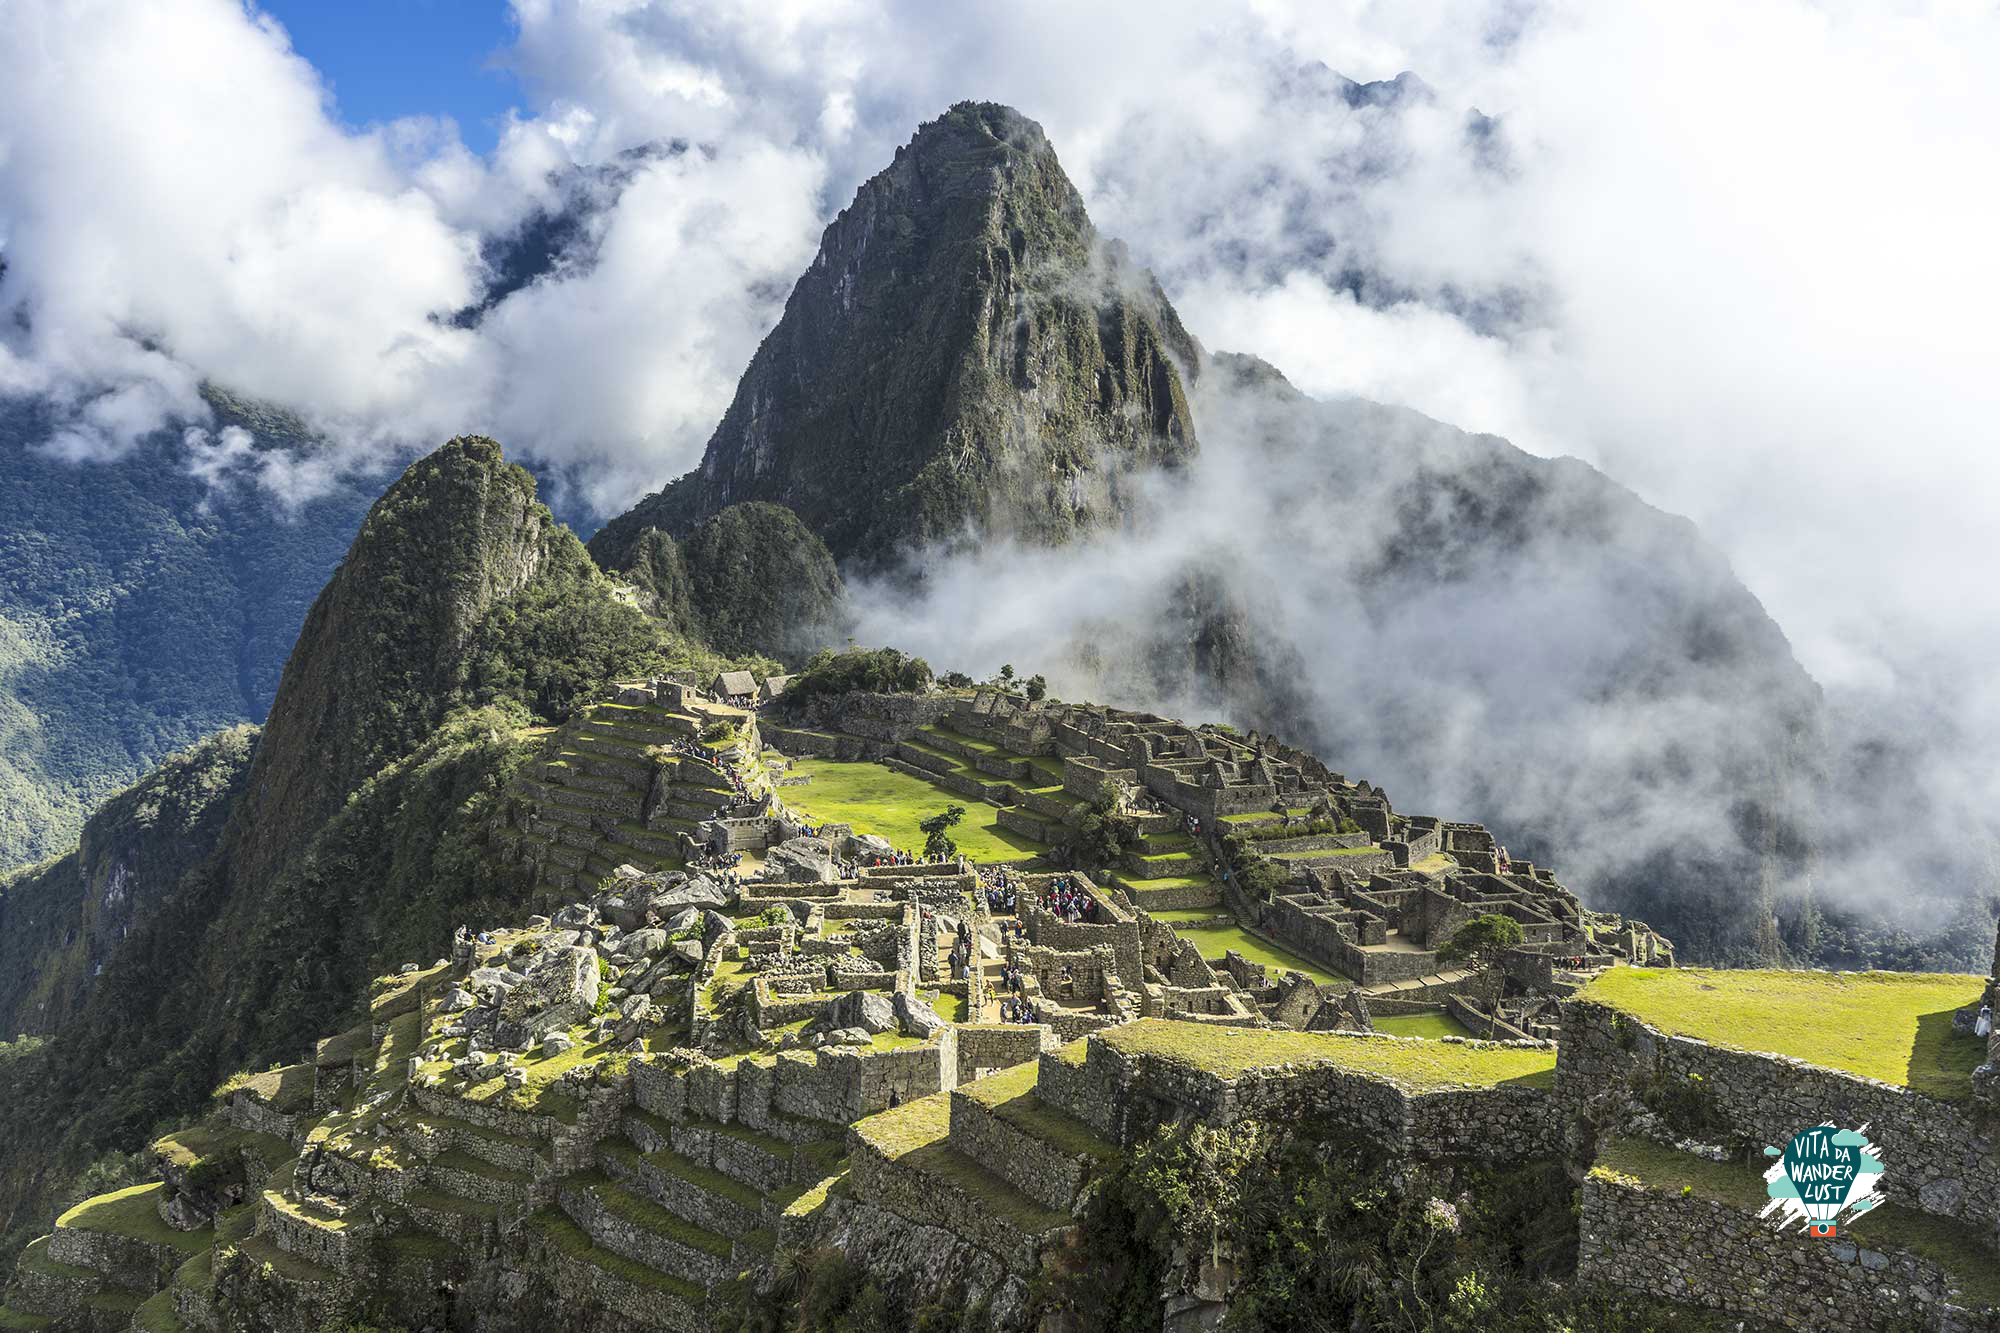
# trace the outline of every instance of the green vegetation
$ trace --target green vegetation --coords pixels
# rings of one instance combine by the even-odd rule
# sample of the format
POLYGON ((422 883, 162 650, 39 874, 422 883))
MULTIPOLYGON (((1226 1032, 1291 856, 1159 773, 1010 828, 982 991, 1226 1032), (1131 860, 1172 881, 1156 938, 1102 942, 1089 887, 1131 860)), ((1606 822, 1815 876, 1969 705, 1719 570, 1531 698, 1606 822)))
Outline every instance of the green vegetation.
POLYGON ((818 697, 835 697, 856 690, 886 693, 915 693, 929 689, 933 679, 931 668, 923 659, 912 657, 892 648, 869 650, 850 649, 842 652, 823 650, 812 656, 805 669, 788 684, 784 697, 787 712, 818 697))
POLYGON ((1791 1056, 1821 1066, 1873 1078, 1942 1099, 1959 1100, 1970 1096, 1969 1073, 1984 1060, 1984 1041, 1951 1035, 1952 1012, 1979 999, 1985 978, 1956 974, 1833 973, 1616 967, 1609 970, 1579 993, 1662 1030, 1738 1049, 1791 1056))
POLYGON ((1157 1305, 1146 1299, 1170 1276, 1175 1256, 1221 1248, 1235 1256, 1238 1276, 1226 1329, 1245 1333, 1335 1328, 1366 1333, 1575 1333, 1722 1333, 1736 1322, 1654 1300, 1607 1300, 1579 1293, 1571 1283, 1577 1248, 1571 1184, 1558 1164, 1538 1162, 1503 1171, 1445 1163, 1412 1168, 1346 1145, 1339 1126, 1265 1127, 1250 1123, 1218 1131, 1202 1127, 1165 1131, 1112 1171, 1091 1198, 1081 1227, 1039 1291, 1045 1309, 1060 1309, 1074 1325, 1116 1333, 1134 1333, 1157 1324, 1157 1305))
POLYGON ((697 1310, 706 1302, 705 1293, 694 1285, 662 1274, 647 1266, 594 1246, 588 1235, 557 1209, 550 1208, 535 1214, 527 1224, 539 1231, 562 1253, 589 1263, 613 1277, 632 1284, 669 1293, 697 1310))
POLYGON ((1435 1039, 1449 1036, 1470 1037, 1476 1035, 1446 1012, 1400 1015, 1373 1016, 1372 1023, 1375 1031, 1391 1036, 1435 1039))
POLYGON ((0 908, 9 926, 0 936, 0 1034, 32 1025, 49 1031, 67 1020, 81 1004, 98 963, 132 925, 154 913, 181 878, 213 852, 247 772, 257 729, 238 725, 170 757, 132 787, 112 797, 89 819, 85 841, 57 860, 0 876, 0 908))
MULTIPOLYGON (((1500 995, 1505 979, 1498 967, 1507 953, 1521 944, 1525 934, 1519 923, 1505 914, 1487 913, 1459 924, 1437 952, 1440 964, 1465 964, 1477 970, 1487 970, 1487 1002, 1489 1018, 1497 1014, 1500 995)), ((1487 1036, 1493 1035, 1490 1021, 1487 1036)))
POLYGON ((1326 1034, 1226 1027, 1144 1018, 1092 1036, 1117 1051, 1169 1059, 1224 1078, 1235 1078, 1252 1071, 1288 1063, 1329 1062, 1354 1071, 1378 1076, 1411 1092, 1510 1084, 1533 1087, 1552 1087, 1556 1053, 1550 1050, 1394 1040, 1326 1034))
POLYGON ((1141 838, 1136 821, 1120 809, 1118 788, 1106 781, 1100 785, 1087 805, 1073 806, 1062 821, 1051 853, 1059 863, 1088 870, 1115 866, 1140 849, 1141 838))
POLYGON ((719 651, 731 654, 795 655, 804 647, 831 638, 842 628, 844 588, 827 546, 784 505, 754 501, 729 506, 697 526, 683 545, 692 604, 698 620, 691 632, 719 651))
POLYGON ((930 861, 947 861, 957 857, 957 845, 949 834, 949 830, 961 822, 966 812, 963 806, 953 803, 937 814, 919 821, 918 830, 925 835, 924 858, 930 861))
POLYGON ((668 1212, 657 1204, 618 1185, 606 1177, 591 1172, 573 1178, 575 1187, 585 1189, 611 1214, 626 1222, 688 1247, 719 1257, 729 1257, 731 1247, 728 1238, 706 1231, 668 1212))
MULTIPOLYGON (((45 405, 15 396, 0 403, 0 473, 8 478, 8 503, 0 509, 0 854, 0 873, 70 852, 89 813, 168 756, 226 728, 264 716, 308 605, 341 557, 379 483, 335 480, 323 496, 286 513, 256 484, 213 485, 191 472, 178 428, 147 436, 117 462, 79 467, 39 448, 54 432, 45 405)), ((274 447, 310 446, 310 430, 297 419, 209 388, 202 391, 216 414, 211 433, 237 426, 254 432, 255 457, 274 447)))
POLYGON ((864 1142, 891 1159, 898 1159, 918 1149, 942 1141, 949 1131, 949 1091, 930 1095, 865 1118, 853 1125, 853 1131, 864 1142))
POLYGON ((968 526, 1020 533, 1034 543, 1054 544, 1115 517, 1117 501, 1077 507, 1053 478, 1108 474, 1126 467, 1177 463, 1195 453, 1194 424, 1176 364, 1195 365, 1200 354, 1172 311, 1120 257, 1103 250, 1079 198, 1040 131, 1006 108, 961 103, 919 134, 899 169, 875 177, 829 231, 828 252, 849 258, 808 269, 782 318, 753 357, 700 467, 605 526, 591 549, 611 564, 646 526, 683 534, 728 503, 757 499, 788 501, 844 567, 887 564, 898 550, 965 541, 968 526), (996 362, 970 311, 1033 308, 1015 346, 996 362), (1034 429, 1025 428, 1011 362, 1035 366, 1034 429))
MULTIPOLYGON (((1175 926, 1176 933, 1196 944, 1205 959, 1219 959, 1229 950, 1235 950, 1249 961, 1282 971, 1298 971, 1318 984, 1334 984, 1342 980, 1327 969, 1249 932, 1239 925, 1196 927, 1175 926)), ((1209 919, 1225 912, 1220 909, 1193 912, 1187 915, 1195 919, 1209 919)))
MULTIPOLYGON (((936 811, 941 797, 950 795, 927 781, 869 762, 849 762, 809 758, 794 760, 794 773, 811 777, 808 784, 784 789, 786 803, 817 822, 848 822, 859 832, 876 833, 902 849, 923 846, 922 820, 936 811)), ((958 830, 958 851, 974 862, 1021 861, 1038 854, 1043 848, 1032 840, 997 825, 998 807, 982 805, 973 808, 958 830)))
POLYGON ((84 1231, 113 1233, 171 1247, 190 1256, 208 1247, 213 1237, 208 1232, 180 1232, 169 1227, 158 1216, 157 1205, 163 1186, 159 1181, 135 1186, 87 1200, 61 1215, 56 1223, 58 1227, 84 1231))

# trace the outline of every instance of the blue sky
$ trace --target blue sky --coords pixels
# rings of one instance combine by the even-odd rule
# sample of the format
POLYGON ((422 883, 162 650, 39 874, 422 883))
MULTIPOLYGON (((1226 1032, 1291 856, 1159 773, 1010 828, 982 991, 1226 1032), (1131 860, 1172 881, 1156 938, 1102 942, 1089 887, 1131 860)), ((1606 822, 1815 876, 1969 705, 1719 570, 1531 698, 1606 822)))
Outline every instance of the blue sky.
POLYGON ((263 0, 257 6, 278 19, 289 32, 294 46, 331 84, 342 121, 357 127, 414 114, 440 114, 454 117, 469 148, 483 155, 493 147, 504 113, 518 101, 519 87, 510 73, 496 65, 494 54, 510 44, 515 36, 508 4, 498 0, 263 0))

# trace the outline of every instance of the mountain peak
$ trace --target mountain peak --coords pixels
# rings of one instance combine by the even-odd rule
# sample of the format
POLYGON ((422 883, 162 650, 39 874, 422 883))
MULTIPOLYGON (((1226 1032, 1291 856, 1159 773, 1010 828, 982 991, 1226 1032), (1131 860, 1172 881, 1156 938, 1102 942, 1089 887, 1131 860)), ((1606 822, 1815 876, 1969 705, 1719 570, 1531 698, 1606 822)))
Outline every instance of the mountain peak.
POLYGON ((250 778, 251 805, 271 815, 239 819, 246 865, 261 871, 281 859, 291 832, 316 825, 389 758, 409 751, 436 722, 452 693, 474 631, 488 607, 524 589, 567 544, 576 547, 536 498, 536 483, 526 470, 505 460, 500 445, 484 437, 458 437, 413 463, 369 511, 346 557, 312 607, 284 672, 250 778))
POLYGON ((887 564, 909 546, 1000 536, 1053 544, 1123 513, 1125 475, 1136 466, 1175 466, 1197 448, 1179 367, 1192 365, 1198 351, 1154 280, 1100 238, 1040 126, 1010 107, 966 101, 923 126, 825 229, 820 249, 741 381, 698 469, 609 524, 591 544, 601 563, 622 568, 648 526, 684 536, 701 520, 737 502, 766 501, 791 507, 843 563, 887 564))

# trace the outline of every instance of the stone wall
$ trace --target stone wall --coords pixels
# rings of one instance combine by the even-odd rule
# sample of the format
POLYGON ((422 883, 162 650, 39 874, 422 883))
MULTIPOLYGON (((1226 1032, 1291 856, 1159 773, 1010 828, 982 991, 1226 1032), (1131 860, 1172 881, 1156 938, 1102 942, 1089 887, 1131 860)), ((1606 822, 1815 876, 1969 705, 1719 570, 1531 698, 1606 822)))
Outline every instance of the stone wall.
POLYGON ((1036 1059, 1044 1052, 1059 1049, 1060 1043, 1047 1024, 960 1024, 956 1026, 956 1084, 970 1083, 979 1076, 979 1071, 1007 1069, 1036 1059))
POLYGON ((1049 1140, 1014 1127, 991 1108, 962 1092, 953 1092, 950 1101, 950 1140, 953 1150, 981 1164, 1045 1207, 1065 1214, 1074 1208, 1096 1159, 1090 1155, 1065 1152, 1049 1140))
MULTIPOLYGON (((1567 1125, 1563 1106, 1546 1090, 1520 1085, 1410 1092, 1381 1078, 1328 1063, 1285 1067, 1226 1078, 1172 1061, 1118 1051, 1093 1041, 1080 1068, 1055 1057, 1042 1058, 1040 1097, 1128 1149, 1145 1140, 1161 1125, 1197 1121, 1217 1126, 1251 1118, 1284 1125, 1310 1121, 1343 1124, 1397 1157, 1466 1158, 1498 1163, 1561 1155, 1567 1125)), ((1416 1040, 1356 1035, 1354 1041, 1416 1040)))
POLYGON ((1751 1213, 1697 1195, 1664 1194, 1593 1172, 1583 1184, 1578 1277, 1584 1281, 1758 1319, 1784 1328, 1847 1333, 1887 1333, 1929 1329, 1941 1333, 1986 1333, 2000 1328, 2000 1311, 1967 1312, 1949 1302, 1950 1279, 1938 1265, 1906 1251, 1867 1249, 1846 1240, 1813 1239, 1796 1230, 1783 1233, 1751 1213))
MULTIPOLYGON (((859 1134, 849 1133, 849 1184, 855 1196, 920 1224, 945 1230, 997 1259, 1004 1268, 1018 1275, 1033 1275, 1039 1268, 1040 1248, 1037 1243, 983 1206, 983 1201, 956 1188, 940 1176, 886 1155, 859 1134)), ((943 1150, 941 1143, 918 1153, 943 1150)))
POLYGON ((1946 1102, 1882 1082, 1814 1066, 1786 1057, 1733 1051, 1690 1038, 1671 1036, 1594 1001, 1568 1000, 1561 1005, 1563 1030, 1558 1062, 1558 1087, 1567 1097, 1607 1091, 1636 1106, 1639 1087, 1689 1085, 1699 1076, 1700 1096, 1722 1129, 1712 1136, 1749 1147, 1782 1146, 1801 1129, 1831 1120, 1844 1128, 1865 1125, 1890 1167, 1880 1187, 1887 1200, 1990 1226, 2000 1222, 2000 1168, 1990 1130, 1973 1103, 1946 1102))

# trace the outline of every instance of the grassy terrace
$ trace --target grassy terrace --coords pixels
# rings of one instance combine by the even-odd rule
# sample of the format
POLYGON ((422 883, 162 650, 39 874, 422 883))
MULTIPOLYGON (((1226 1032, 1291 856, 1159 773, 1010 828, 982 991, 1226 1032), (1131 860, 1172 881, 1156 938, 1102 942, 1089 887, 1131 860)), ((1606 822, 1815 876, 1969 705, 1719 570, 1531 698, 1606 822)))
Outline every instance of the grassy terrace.
POLYGON ((163 1185, 157 1181, 86 1200, 58 1218, 57 1227, 77 1230, 118 1234, 173 1248, 191 1256, 209 1247, 214 1236, 211 1231, 181 1232, 173 1229, 160 1219, 156 1207, 163 1185))
POLYGON ((1143 906, 1145 895, 1151 892, 1189 888, 1215 888, 1219 894, 1220 887, 1219 882, 1209 875, 1177 876, 1143 878, 1128 874, 1112 875, 1113 880, 1128 891, 1143 906))
POLYGON ((943 1140, 949 1132, 949 1091, 933 1094, 865 1118, 855 1124, 853 1130, 863 1141, 891 1159, 900 1158, 918 1149, 943 1140))
POLYGON ((965 820, 951 832, 962 854, 976 862, 1014 862, 1045 851, 1044 845, 997 825, 998 808, 960 796, 934 784, 874 763, 802 758, 794 761, 794 772, 812 778, 808 784, 784 789, 785 803, 817 822, 846 822, 857 830, 882 836, 899 848, 920 849, 925 839, 917 824, 954 803, 966 808, 965 820))
MULTIPOLYGON (((1186 928, 1176 925, 1176 933, 1198 945, 1204 959, 1219 960, 1229 950, 1233 949, 1249 961, 1277 969, 1298 971, 1319 984, 1333 984, 1341 979, 1324 968, 1250 933, 1239 925, 1186 928)), ((1217 916, 1217 909, 1190 914, 1197 920, 1217 916)), ((1156 914, 1156 919, 1178 914, 1156 914)))
POLYGON ((1590 984, 1578 996, 1610 1006, 1661 1030, 1741 1050, 1792 1056, 1812 1064, 1873 1078, 1948 1101, 1970 1096, 1969 1073, 1984 1060, 1984 1041, 1951 1035, 1952 1011, 1979 1000, 1985 978, 1952 974, 1788 972, 1615 967, 1590 984))
POLYGON ((611 1277, 632 1284, 668 1293, 694 1309, 699 1309, 705 1301, 705 1294, 699 1287, 657 1272, 647 1266, 594 1246, 588 1235, 565 1215, 554 1209, 545 1209, 530 1219, 529 1225, 542 1233, 557 1250, 570 1257, 590 1264, 611 1277))
POLYGON ((1556 1057, 1553 1050, 1469 1046, 1455 1043, 1398 1041, 1301 1032, 1236 1028, 1144 1018, 1091 1036, 1115 1051, 1166 1058, 1224 1078, 1234 1078, 1253 1071, 1288 1064, 1328 1062, 1356 1072, 1376 1076, 1412 1092, 1508 1084, 1535 1087, 1551 1087, 1556 1057))
POLYGON ((959 1092, 989 1109, 1011 1126, 1070 1155, 1108 1159, 1117 1157, 1117 1149, 1075 1118, 1041 1103, 1036 1095, 1039 1061, 1030 1061, 963 1086, 959 1092))
POLYGON ((246 1092, 255 1100, 282 1114, 289 1114, 311 1109, 315 1076, 314 1067, 308 1063, 293 1065, 256 1074, 240 1073, 233 1076, 217 1090, 217 1097, 226 1097, 238 1091, 246 1092))
MULTIPOLYGON (((1762 1175, 1765 1163, 1715 1162, 1641 1140, 1614 1137, 1601 1141, 1592 1176, 1620 1184, 1671 1194, 1687 1194, 1750 1212, 1760 1211, 1769 1201, 1762 1175)), ((1903 1249, 1940 1265, 1961 1285, 1962 1295, 1982 1306, 2000 1305, 2000 1257, 1970 1226, 1893 1204, 1883 1204, 1850 1222, 1841 1222, 1840 1231, 1858 1245, 1903 1249)))
MULTIPOLYGON (((1220 816, 1219 822, 1234 827, 1276 821, 1280 818, 1276 812, 1267 810, 1240 813, 1220 816)), ((1289 808, 1286 812, 1295 820, 1307 819, 1311 818, 1311 810, 1303 808, 1289 808)))

